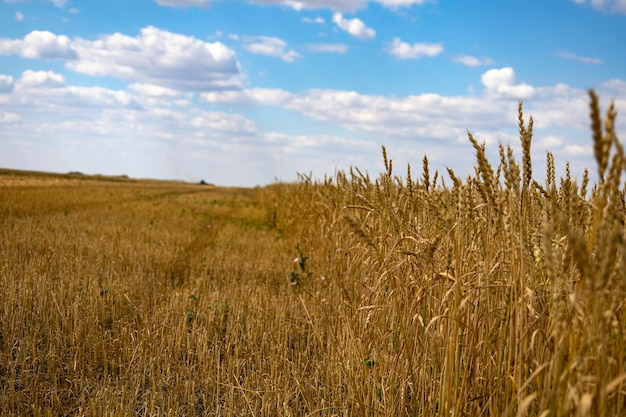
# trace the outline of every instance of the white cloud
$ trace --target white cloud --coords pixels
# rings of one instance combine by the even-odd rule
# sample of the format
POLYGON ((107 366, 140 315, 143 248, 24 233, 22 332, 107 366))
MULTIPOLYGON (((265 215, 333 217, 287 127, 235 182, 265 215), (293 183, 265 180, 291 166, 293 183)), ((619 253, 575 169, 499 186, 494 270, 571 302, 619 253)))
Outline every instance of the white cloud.
POLYGON ((232 103, 255 104, 260 104, 272 106, 284 106, 295 97, 293 94, 284 90, 279 89, 253 88, 254 89, 237 90, 203 93, 202 96, 206 101, 214 103, 232 103))
POLYGON ((420 5, 429 0, 252 0, 256 3, 263 4, 272 4, 288 6, 296 10, 313 9, 322 9, 327 8, 339 12, 354 12, 360 9, 367 7, 368 3, 376 3, 390 9, 396 9, 404 7, 410 7, 414 5, 420 5))
POLYGON ((81 59, 67 63, 68 68, 85 74, 114 76, 127 80, 159 85, 186 90, 206 90, 239 87, 243 79, 235 52, 219 42, 208 43, 193 37, 176 34, 150 26, 141 30, 140 36, 132 37, 118 33, 102 37, 95 41, 79 39, 74 42, 81 59))
POLYGON ((19 22, 23 21, 24 17, 24 15, 22 13, 18 12, 16 12, 15 16, 15 20, 19 22))
POLYGON ((524 99, 532 97, 536 90, 531 86, 525 83, 515 84, 515 75, 514 70, 510 67, 505 67, 500 69, 493 69, 489 70, 482 75, 481 80, 483 84, 486 88, 488 93, 505 98, 524 99))
POLYGON ((43 116, 48 120, 53 120, 57 129, 61 123, 66 127, 78 126, 82 129, 91 130, 89 123, 94 125, 93 132, 104 135, 117 133, 127 136, 138 133, 142 136, 149 131, 150 135, 166 131, 173 134, 190 131, 190 126, 194 128, 193 135, 197 137, 217 137, 221 134, 249 135, 255 131, 255 123, 240 115, 222 112, 209 112, 195 108, 180 107, 177 103, 181 94, 158 86, 132 84, 127 91, 109 89, 101 87, 80 87, 66 84, 63 76, 50 72, 26 70, 15 84, 14 90, 5 101, 0 102, 0 111, 11 109, 25 120, 30 120, 30 115, 43 116), (71 114, 71 118, 65 119, 63 115, 71 114))
POLYGON ((33 31, 20 39, 16 39, 0 38, 0 53, 5 55, 18 54, 25 58, 36 59, 60 59, 69 60, 77 58, 77 54, 73 47, 72 42, 67 36, 62 35, 58 36, 51 32, 47 31, 33 31))
POLYGON ((18 122, 22 119, 21 118, 20 116, 14 113, 8 112, 1 112, 0 115, 0 123, 7 123, 5 124, 18 122))
POLYGON ((51 71, 37 71, 27 70, 23 72, 23 73, 19 82, 20 86, 37 87, 57 88, 66 86, 66 79, 60 74, 55 73, 51 71))
MULTIPOLYGON (((393 10, 400 8, 423 4, 430 0, 250 0, 254 3, 280 5, 290 7, 296 10, 315 9, 330 9, 335 11, 348 12, 353 12, 367 7, 368 3, 376 3, 393 10)), ((205 8, 210 5, 210 0, 154 0, 159 6, 184 8, 187 7, 200 7, 205 8)), ((46 0, 58 7, 63 7, 67 2, 67 0, 46 0)), ((27 2, 31 0, 2 0, 6 3, 16 3, 27 2)))
POLYGON ((564 51, 557 51, 556 54, 559 57, 567 59, 574 60, 584 63, 589 64, 600 64, 604 62, 601 59, 583 56, 580 56, 570 52, 564 51))
POLYGON ((173 89, 151 84, 147 84, 135 83, 128 86, 129 89, 139 94, 147 96, 158 97, 177 97, 181 94, 179 92, 173 89))
POLYGON ((302 22, 309 24, 324 24, 325 22, 325 21, 322 17, 316 16, 315 18, 311 18, 307 17, 302 18, 302 22))
POLYGON ((271 56, 279 58, 286 62, 293 62, 301 56, 295 50, 286 50, 287 44, 284 40, 276 37, 262 36, 247 36, 243 38, 244 44, 244 48, 250 52, 257 54, 271 56))
POLYGON ((127 92, 110 90, 102 87, 86 87, 68 86, 64 76, 50 71, 40 71, 26 70, 14 84, 13 90, 5 96, 0 105, 0 110, 4 107, 23 116, 32 113, 46 115, 55 119, 63 118, 70 113, 72 118, 78 117, 81 112, 87 112, 91 109, 101 109, 105 107, 113 107, 121 110, 141 107, 137 100, 127 92))
POLYGON ((64 6, 67 2, 67 0, 47 0, 51 2, 55 5, 55 6, 60 8, 64 6))
POLYGON ((397 98, 361 94, 352 91, 330 90, 311 90, 298 94, 276 89, 250 89, 250 90, 218 92, 203 94, 202 98, 214 104, 225 103, 243 103, 264 106, 276 106, 291 110, 331 125, 339 125, 347 129, 386 138, 402 138, 423 137, 455 140, 465 138, 467 128, 492 127, 501 121, 507 112, 515 113, 517 103, 512 102, 506 103, 483 97, 447 97, 435 94, 427 94, 397 98))
MULTIPOLYGON (((64 6, 67 2, 67 0, 45 0, 51 3, 55 6, 60 8, 64 6)), ((3 0, 4 3, 26 3, 30 2, 30 0, 3 0)))
POLYGON ((453 62, 461 64, 467 66, 471 67, 475 67, 483 65, 491 65, 494 63, 491 58, 485 57, 481 59, 473 56, 467 55, 456 55, 452 60, 453 62))
POLYGON ((575 156, 592 155, 592 148, 589 146, 573 145, 569 145, 564 147, 564 151, 569 155, 575 156))
POLYGON ((209 0, 155 0, 158 4, 162 6, 173 7, 187 7, 191 6, 200 7, 207 7, 209 4, 209 0))
POLYGON ((565 141, 563 137, 555 135, 549 135, 540 139, 539 143, 542 147, 551 148, 560 147, 565 141))
POLYGON ((573 88, 566 84, 562 83, 558 83, 553 86, 549 87, 539 87, 535 89, 537 93, 546 96, 552 96, 561 97, 574 96, 579 93, 579 90, 573 88))
POLYGON ((367 0, 291 0, 255 0, 256 3, 260 3, 279 4, 288 6, 296 10, 329 8, 333 10, 350 11, 355 11, 364 7, 367 5, 367 0))
POLYGON ((89 40, 78 38, 71 40, 66 36, 44 31, 33 31, 21 39, 0 38, 0 54, 19 54, 24 58, 55 59, 67 60, 66 67, 77 72, 95 76, 114 76, 125 80, 157 85, 184 90, 207 90, 227 88, 240 88, 244 80, 235 52, 219 42, 209 43, 196 38, 173 33, 150 26, 141 30, 139 36, 133 37, 118 33, 103 36, 96 40, 89 40))
POLYGON ((319 53, 334 53, 343 54, 347 53, 348 49, 349 49, 347 45, 338 43, 324 43, 320 44, 309 44, 304 47, 309 51, 319 53))
POLYGON ((9 76, 0 74, 0 94, 12 92, 15 84, 13 76, 9 76))
POLYGON ((67 67, 76 71, 91 75, 114 76, 127 80, 159 85, 186 90, 206 90, 239 87, 244 81, 235 52, 219 42, 208 43, 193 37, 176 34, 150 26, 141 30, 140 36, 132 37, 118 33, 102 37, 98 40, 92 41, 79 39, 75 41, 76 48, 80 56, 79 60, 68 62, 67 67))
MULTIPOLYGON (((303 152, 309 159, 312 155, 312 152, 329 149, 333 149, 335 153, 344 154, 353 154, 363 152, 364 148, 371 152, 378 151, 378 145, 363 140, 343 138, 343 137, 327 135, 292 135, 275 132, 270 132, 263 136, 264 141, 270 143, 280 150, 285 154, 293 154, 299 152, 303 152)), ((319 156, 324 157, 323 151, 319 156)), ((334 169, 331 165, 330 169, 334 169)))
POLYGON ((427 0, 377 0, 377 2, 388 8, 396 9, 402 7, 409 7, 415 5, 420 5, 424 4, 427 0))
POLYGON ((595 9, 607 12, 614 13, 626 13, 626 0, 571 0, 575 3, 580 4, 589 4, 595 9))
MULTIPOLYGON (((191 126, 202 130, 202 132, 225 132, 241 134, 251 134, 256 131, 256 127, 255 123, 241 115, 221 112, 212 112, 202 111, 197 116, 193 117, 190 121, 191 126)), ((204 136, 201 132, 195 136, 204 136)))
POLYGON ((536 94, 532 100, 534 112, 533 116, 535 123, 535 127, 540 130, 555 126, 568 129, 575 129, 586 132, 589 126, 588 111, 589 107, 588 98, 586 91, 573 89, 569 94, 552 96, 546 88, 536 88, 536 94))
POLYGON ((604 83, 603 82, 603 87, 611 91, 612 91, 613 96, 614 95, 626 96, 626 81, 618 79, 612 79, 604 83))
POLYGON ((438 43, 417 43, 411 44, 401 41, 402 40, 396 36, 386 50, 392 55, 399 59, 417 59, 426 56, 431 57, 439 55, 444 49, 443 45, 438 43))
POLYGON ((357 18, 349 19, 345 19, 341 13, 335 13, 333 16, 333 21, 339 28, 353 36, 357 38, 366 40, 369 39, 373 39, 376 35, 376 31, 372 29, 367 27, 361 20, 357 18))
MULTIPOLYGON (((203 99, 214 104, 245 104, 259 106, 274 106, 293 111, 332 126, 337 126, 373 137, 407 140, 415 138, 458 141, 463 142, 467 141, 466 128, 480 133, 483 138, 493 141, 515 138, 517 123, 517 100, 533 96, 533 100, 525 104, 525 112, 535 117, 535 128, 543 130, 545 136, 537 139, 540 146, 561 148, 565 143, 572 145, 571 141, 566 141, 561 134, 545 133, 547 129, 576 129, 585 133, 588 128, 588 100, 585 91, 560 84, 550 87, 536 87, 515 82, 514 71, 510 68, 486 71, 482 78, 484 85, 483 94, 468 96, 445 96, 437 94, 425 94, 403 97, 390 97, 362 94, 352 91, 330 90, 312 90, 296 93, 278 89, 249 89, 238 91, 213 92, 202 95, 203 99)), ((618 84, 615 80, 612 85, 618 84)))

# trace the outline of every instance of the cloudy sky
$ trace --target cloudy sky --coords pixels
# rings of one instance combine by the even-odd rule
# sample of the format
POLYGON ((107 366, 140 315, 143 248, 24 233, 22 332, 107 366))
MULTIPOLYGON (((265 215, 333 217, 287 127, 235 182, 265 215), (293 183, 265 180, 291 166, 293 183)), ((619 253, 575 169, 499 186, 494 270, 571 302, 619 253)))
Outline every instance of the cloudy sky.
POLYGON ((382 170, 381 144, 386 146, 398 174, 404 173, 409 162, 418 177, 424 155, 429 157, 432 171, 450 167, 463 176, 471 172, 475 160, 466 130, 485 143, 496 164, 498 141, 518 148, 516 112, 520 99, 535 122, 533 153, 538 180, 544 171, 546 149, 552 150, 560 167, 569 159, 576 175, 586 166, 594 168, 589 130, 587 88, 596 88, 605 106, 614 99, 618 110, 618 131, 623 141, 626 133, 626 0, 175 0, 1 0, 0 17, 0 167, 61 172, 76 171, 147 178, 178 179, 247 186, 294 180, 300 171, 318 178, 354 166, 375 176, 382 170))

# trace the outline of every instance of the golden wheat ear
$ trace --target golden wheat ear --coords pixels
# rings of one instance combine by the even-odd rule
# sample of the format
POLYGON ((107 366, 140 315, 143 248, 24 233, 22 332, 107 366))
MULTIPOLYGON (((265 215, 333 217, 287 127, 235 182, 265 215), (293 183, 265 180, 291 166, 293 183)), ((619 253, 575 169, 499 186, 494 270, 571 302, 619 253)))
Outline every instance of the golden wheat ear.
POLYGON ((518 107, 518 120, 521 144, 522 144, 523 160, 523 190, 527 190, 532 181, 531 145, 533 133, 533 128, 534 122, 532 116, 530 117, 527 128, 524 124, 523 106, 523 102, 520 101, 518 107))
POLYGON ((603 126, 600 114, 600 109, 598 96, 594 90, 590 89, 588 93, 590 98, 590 111, 591 125, 594 148, 594 153, 598 168, 598 173, 601 183, 604 179, 604 177, 608 164, 612 138, 604 134, 603 130, 603 126))

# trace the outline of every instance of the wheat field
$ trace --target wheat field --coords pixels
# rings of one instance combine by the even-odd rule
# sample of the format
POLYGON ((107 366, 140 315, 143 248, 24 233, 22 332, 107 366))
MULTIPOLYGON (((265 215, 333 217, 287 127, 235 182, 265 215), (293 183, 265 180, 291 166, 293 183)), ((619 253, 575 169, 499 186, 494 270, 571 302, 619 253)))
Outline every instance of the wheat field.
POLYGON ((591 137, 597 166, 578 180, 568 174, 556 179, 553 154, 546 154, 545 181, 535 181, 531 159, 533 123, 519 106, 520 157, 508 146, 499 145, 500 161, 488 161, 485 146, 470 134, 468 145, 476 151, 476 172, 462 179, 452 170, 431 173, 425 157, 419 175, 410 166, 398 176, 383 147, 384 172, 374 178, 356 168, 319 181, 302 174, 299 181, 249 189, 225 188, 172 182, 0 170, 0 416, 626 416, 626 312, 624 308, 626 285, 624 150, 615 133, 615 108, 602 112, 595 94, 590 90, 591 137))

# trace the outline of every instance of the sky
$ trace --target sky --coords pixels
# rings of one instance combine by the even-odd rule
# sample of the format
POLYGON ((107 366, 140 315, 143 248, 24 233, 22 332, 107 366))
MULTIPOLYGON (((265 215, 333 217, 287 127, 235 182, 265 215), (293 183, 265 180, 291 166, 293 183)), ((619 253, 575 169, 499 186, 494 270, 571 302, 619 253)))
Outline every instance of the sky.
POLYGON ((428 156, 431 173, 449 167, 461 178, 474 172, 475 156, 467 131, 486 146, 492 164, 498 164, 498 143, 511 146, 520 154, 517 107, 523 101, 526 118, 534 117, 532 150, 535 178, 545 178, 546 150, 553 152, 560 173, 568 160, 573 174, 579 178, 585 166, 595 173, 588 111, 588 88, 599 93, 603 112, 613 100, 618 111, 617 136, 626 139, 626 0, 104 0, 1 0, 0 9, 0 167, 55 172, 69 172, 206 182, 227 186, 252 186, 297 180, 299 172, 320 179, 355 166, 375 178, 383 169, 381 146, 385 146, 396 174, 404 176, 409 163, 415 178, 420 176, 423 157, 428 156))

